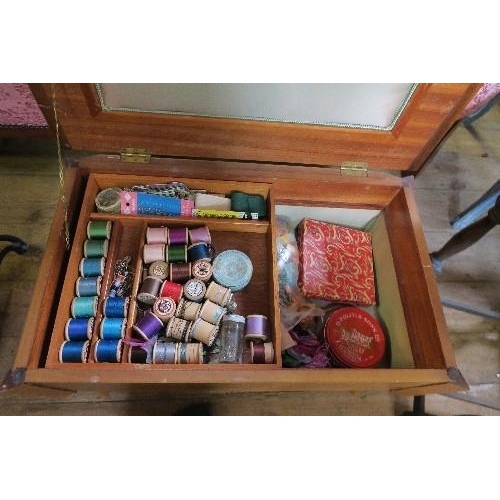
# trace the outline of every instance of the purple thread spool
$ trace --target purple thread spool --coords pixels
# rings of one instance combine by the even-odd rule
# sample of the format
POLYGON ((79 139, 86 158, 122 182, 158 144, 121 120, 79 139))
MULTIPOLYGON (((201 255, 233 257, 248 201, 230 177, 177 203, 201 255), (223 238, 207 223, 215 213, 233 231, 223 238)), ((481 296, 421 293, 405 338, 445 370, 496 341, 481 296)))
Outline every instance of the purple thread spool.
POLYGON ((168 235, 168 245, 188 245, 188 229, 185 227, 173 227, 169 228, 168 235))
POLYGON ((211 237, 210 232, 207 226, 203 226, 195 228, 189 230, 189 235, 191 244, 201 243, 205 243, 210 246, 211 242, 211 237))
POLYGON ((268 319, 265 315, 253 314, 246 317, 246 331, 245 338, 251 340, 260 340, 264 341, 264 342, 268 340, 268 319))
POLYGON ((133 330, 139 334, 143 339, 148 340, 152 338, 160 331, 163 326, 163 322, 154 314, 148 311, 145 315, 141 318, 132 326, 133 330))

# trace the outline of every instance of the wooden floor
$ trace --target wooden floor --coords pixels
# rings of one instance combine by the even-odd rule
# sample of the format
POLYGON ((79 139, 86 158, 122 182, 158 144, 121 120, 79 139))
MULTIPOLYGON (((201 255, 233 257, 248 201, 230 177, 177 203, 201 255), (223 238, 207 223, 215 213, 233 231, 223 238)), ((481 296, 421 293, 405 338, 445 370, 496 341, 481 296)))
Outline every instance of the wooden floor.
MULTIPOLYGON (((0 268, 0 379, 12 366, 59 191, 59 185, 55 146, 50 140, 34 139, 21 141, 3 138, 0 143, 0 233, 16 235, 30 244, 30 251, 25 255, 8 254, 0 268)), ((145 394, 134 396, 122 393, 68 393, 56 391, 48 396, 38 397, 15 390, 0 392, 0 415, 168 415, 185 413, 191 404, 193 413, 209 411, 213 415, 400 415, 412 407, 412 398, 385 393, 306 393, 238 394, 207 395, 203 394, 172 394, 162 397, 145 394)), ((496 106, 476 122, 471 132, 460 125, 447 140, 415 181, 414 187, 430 252, 438 250, 453 233, 448 221, 467 207, 500 178, 500 107, 496 106)), ((459 367, 471 387, 467 393, 426 396, 426 412, 438 415, 500 415, 500 323, 446 308, 445 313, 459 367)), ((497 227, 471 248, 445 262, 443 271, 438 280, 441 296, 500 312, 500 269, 499 254, 500 228, 497 227)))

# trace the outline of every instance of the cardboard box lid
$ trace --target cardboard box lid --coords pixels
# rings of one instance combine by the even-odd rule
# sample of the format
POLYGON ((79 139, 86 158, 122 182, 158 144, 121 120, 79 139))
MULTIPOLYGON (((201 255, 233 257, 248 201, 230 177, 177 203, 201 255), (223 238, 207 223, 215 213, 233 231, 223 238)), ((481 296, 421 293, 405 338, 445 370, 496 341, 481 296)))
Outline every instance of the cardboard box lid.
POLYGON ((386 169, 414 172, 418 170, 457 120, 465 106, 480 88, 479 84, 442 83, 406 84, 253 84, 32 84, 31 88, 49 122, 55 127, 54 106, 56 102, 58 123, 65 145, 75 150, 115 153, 126 148, 146 149, 151 155, 251 161, 258 162, 328 166, 338 166, 345 162, 365 162, 369 169, 386 169))

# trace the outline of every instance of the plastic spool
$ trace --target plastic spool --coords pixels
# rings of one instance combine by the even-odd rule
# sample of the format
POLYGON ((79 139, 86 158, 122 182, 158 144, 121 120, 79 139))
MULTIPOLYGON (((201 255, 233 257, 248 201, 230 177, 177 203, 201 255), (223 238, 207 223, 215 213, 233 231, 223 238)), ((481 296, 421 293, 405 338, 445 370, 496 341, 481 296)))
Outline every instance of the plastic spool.
POLYGON ((103 306, 103 310, 104 316, 112 318, 124 318, 127 316, 127 312, 129 303, 129 297, 107 297, 104 302, 103 306))
POLYGON ((87 318, 71 318, 67 320, 65 327, 65 340, 70 341, 83 341, 91 339, 92 332, 95 320, 94 316, 87 318))
POLYGON ((91 258, 106 257, 108 252, 109 240, 105 239, 87 239, 84 243, 84 258, 91 258))
POLYGON ((88 222, 87 227, 87 235, 89 239, 109 239, 111 235, 112 223, 111 221, 92 220, 88 222))
POLYGON ((100 338, 107 340, 114 340, 123 339, 125 335, 126 323, 125 318, 120 318, 104 317, 101 322, 100 327, 100 338))
POLYGON ((87 340, 84 341, 64 341, 61 346, 59 350, 59 362, 64 363, 85 363, 87 360, 90 342, 87 340))
POLYGON ((269 364, 273 362, 274 358, 274 348, 272 342, 258 343, 251 340, 250 344, 251 362, 257 364, 269 364))
POLYGON ((99 296, 101 288, 102 280, 102 276, 98 276, 94 277, 81 277, 77 278, 75 285, 75 292, 77 296, 99 296))
POLYGON ((77 297, 73 298, 71 305, 71 314, 73 318, 82 318, 95 317, 97 313, 98 296, 92 297, 77 297))
POLYGON ((95 345, 94 352, 94 361, 98 363, 105 362, 113 362, 115 363, 121 361, 122 340, 110 340, 98 339, 95 345))
POLYGON ((79 265, 80 275, 83 277, 95 277, 104 275, 105 263, 105 258, 82 258, 79 265))

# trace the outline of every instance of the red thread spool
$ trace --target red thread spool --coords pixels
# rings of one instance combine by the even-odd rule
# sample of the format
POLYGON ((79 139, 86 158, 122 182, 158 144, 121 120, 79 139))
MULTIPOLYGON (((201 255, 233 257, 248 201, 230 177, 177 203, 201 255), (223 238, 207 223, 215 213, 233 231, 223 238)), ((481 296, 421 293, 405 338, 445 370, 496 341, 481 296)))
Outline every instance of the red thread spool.
POLYGON ((160 291, 160 297, 169 297, 174 300, 177 305, 183 295, 183 285, 179 283, 175 283, 166 279, 161 286, 160 291))

